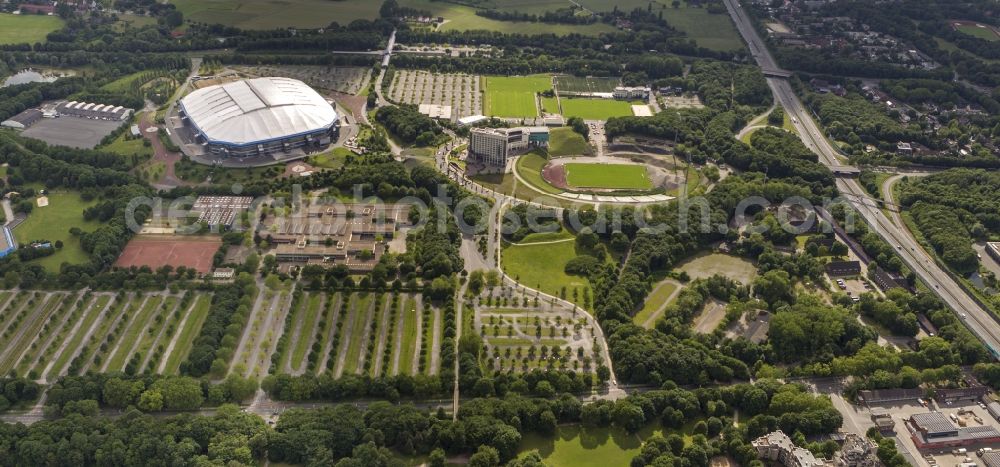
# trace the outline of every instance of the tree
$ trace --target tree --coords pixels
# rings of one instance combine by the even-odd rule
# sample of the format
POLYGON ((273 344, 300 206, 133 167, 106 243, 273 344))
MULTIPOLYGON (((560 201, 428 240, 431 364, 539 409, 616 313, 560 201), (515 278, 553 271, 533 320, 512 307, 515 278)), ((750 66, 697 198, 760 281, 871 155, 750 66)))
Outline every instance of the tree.
POLYGON ((485 445, 483 445, 478 448, 477 452, 470 457, 468 465, 470 467, 495 467, 500 465, 500 457, 497 449, 493 447, 485 445))
POLYGON ((154 412, 162 410, 163 406, 163 396, 158 390, 153 389, 142 392, 138 405, 138 409, 148 412, 154 412))
POLYGON ((767 116, 768 124, 781 127, 784 123, 784 110, 780 108, 776 108, 767 116))
POLYGON ((428 458, 428 462, 431 467, 444 467, 446 463, 446 455, 443 449, 439 448, 435 448, 430 454, 428 458))
POLYGON ((617 401, 612 409, 612 417, 616 425, 623 428, 630 433, 635 433, 642 427, 645 421, 642 408, 625 399, 617 401))
POLYGON ((754 282, 754 291, 756 295, 760 297, 772 307, 779 302, 790 303, 794 302, 794 291, 790 276, 786 271, 780 270, 771 270, 757 278, 754 282))
POLYGON ((111 407, 122 409, 135 404, 145 388, 142 381, 129 381, 118 378, 112 378, 105 382, 103 389, 103 400, 105 404, 111 407))

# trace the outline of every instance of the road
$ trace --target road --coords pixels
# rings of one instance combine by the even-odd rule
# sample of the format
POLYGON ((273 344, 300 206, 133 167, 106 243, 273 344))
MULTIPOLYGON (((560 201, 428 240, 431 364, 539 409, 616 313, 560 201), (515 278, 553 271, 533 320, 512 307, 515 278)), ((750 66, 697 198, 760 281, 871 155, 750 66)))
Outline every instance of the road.
MULTIPOLYGON (((897 248, 897 253, 908 267, 950 308, 962 317, 967 327, 997 356, 997 351, 1000 347, 1000 328, 988 310, 981 306, 940 266, 924 250, 902 223, 895 224, 888 219, 876 203, 862 201, 868 197, 858 180, 847 178, 837 178, 836 185, 839 191, 848 197, 850 202, 874 231, 890 244, 897 248)), ((842 166, 837 152, 825 137, 786 79, 769 76, 766 81, 786 113, 792 117, 792 122, 804 144, 820 156, 820 162, 829 167, 842 166)), ((767 74, 769 70, 780 70, 765 44, 736 0, 725 0, 725 4, 740 33, 748 44, 756 62, 767 74)))

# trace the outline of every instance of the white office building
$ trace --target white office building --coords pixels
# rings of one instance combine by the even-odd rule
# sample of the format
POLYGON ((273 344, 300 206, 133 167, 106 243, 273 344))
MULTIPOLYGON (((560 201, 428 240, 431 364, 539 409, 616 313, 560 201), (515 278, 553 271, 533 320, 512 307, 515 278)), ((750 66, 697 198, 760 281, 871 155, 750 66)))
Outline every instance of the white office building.
POLYGON ((549 140, 549 129, 545 127, 518 127, 516 128, 475 128, 470 131, 469 154, 470 159, 480 161, 491 166, 504 167, 509 157, 519 154, 533 147, 547 147, 549 140))

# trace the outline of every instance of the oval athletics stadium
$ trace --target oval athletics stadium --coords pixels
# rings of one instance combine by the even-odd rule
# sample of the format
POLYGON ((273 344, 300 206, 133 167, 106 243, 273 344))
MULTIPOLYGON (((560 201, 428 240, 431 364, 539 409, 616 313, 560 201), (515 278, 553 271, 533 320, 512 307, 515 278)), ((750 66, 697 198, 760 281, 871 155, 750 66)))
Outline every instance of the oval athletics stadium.
POLYGON ((263 77, 215 85, 195 90, 180 100, 179 113, 181 121, 190 129, 205 155, 237 158, 285 154, 310 151, 327 146, 337 138, 339 129, 337 113, 331 104, 308 85, 295 79, 276 77, 263 77))

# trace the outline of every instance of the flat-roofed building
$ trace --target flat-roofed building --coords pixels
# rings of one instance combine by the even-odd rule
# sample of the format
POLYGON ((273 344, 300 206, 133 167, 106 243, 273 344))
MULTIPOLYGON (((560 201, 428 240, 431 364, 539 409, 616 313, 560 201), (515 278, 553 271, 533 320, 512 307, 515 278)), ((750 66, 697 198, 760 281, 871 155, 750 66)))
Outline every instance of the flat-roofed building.
POLYGON ((275 257, 279 262, 327 265, 344 264, 353 272, 362 273, 372 270, 386 250, 388 243, 398 235, 401 228, 409 225, 410 204, 367 204, 323 203, 313 203, 301 213, 291 216, 266 220, 258 234, 274 246, 275 257))
POLYGON ((125 121, 131 114, 133 110, 120 106, 105 105, 99 104, 82 102, 71 101, 67 102, 62 102, 56 105, 55 109, 58 115, 111 121, 125 121))
POLYGON ((613 98, 618 99, 647 99, 651 91, 649 87, 628 87, 620 86, 615 88, 612 94, 613 98))
POLYGON ((534 147, 548 147, 550 133, 549 128, 542 126, 535 127, 497 128, 475 128, 470 131, 469 154, 470 158, 480 161, 488 165, 498 167, 504 167, 508 159, 534 147))
POLYGON ((949 418, 940 412, 916 413, 906 420, 906 426, 917 449, 934 449, 965 446, 976 444, 984 444, 1000 442, 1000 431, 991 426, 956 427, 949 418))

